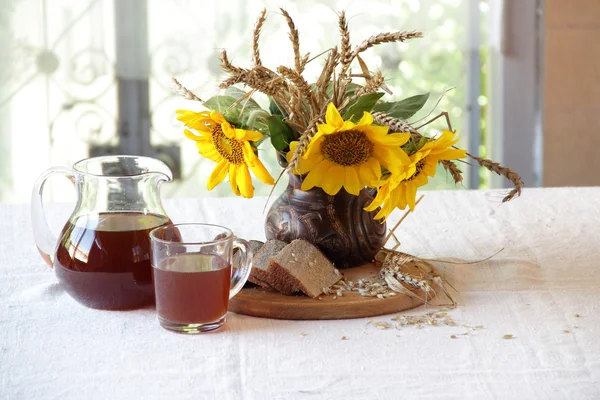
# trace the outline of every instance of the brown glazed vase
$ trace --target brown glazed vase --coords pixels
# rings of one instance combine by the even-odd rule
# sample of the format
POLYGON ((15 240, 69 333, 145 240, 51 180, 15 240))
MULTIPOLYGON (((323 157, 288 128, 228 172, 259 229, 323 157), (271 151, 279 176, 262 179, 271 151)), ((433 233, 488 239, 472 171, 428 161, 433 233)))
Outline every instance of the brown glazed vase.
POLYGON ((382 246, 386 230, 386 224, 373 219, 376 212, 367 212, 362 209, 374 198, 365 188, 357 196, 351 195, 342 188, 339 193, 333 196, 328 195, 320 188, 315 188, 302 192, 300 176, 289 173, 289 183, 287 189, 273 204, 266 218, 265 231, 267 239, 276 239, 288 242, 300 238, 307 240, 318 246, 329 259, 339 268, 347 268, 361 265, 371 262, 382 246))

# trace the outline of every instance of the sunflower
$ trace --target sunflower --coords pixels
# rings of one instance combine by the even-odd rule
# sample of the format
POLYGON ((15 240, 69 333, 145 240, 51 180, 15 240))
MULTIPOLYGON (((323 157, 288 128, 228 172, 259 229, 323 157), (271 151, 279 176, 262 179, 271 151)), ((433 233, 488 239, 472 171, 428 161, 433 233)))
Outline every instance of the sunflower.
POLYGON ((410 156, 410 164, 402 174, 393 173, 382 182, 375 198, 369 206, 364 209, 368 211, 373 211, 377 208, 382 207, 374 219, 387 218, 394 208, 405 209, 407 204, 412 211, 415 207, 417 188, 428 183, 428 177, 433 177, 436 172, 438 162, 444 160, 451 160, 465 157, 466 150, 452 148, 458 141, 453 132, 445 130, 439 138, 429 141, 414 154, 410 156))
POLYGON ((184 131, 185 136, 195 141, 200 154, 218 163, 208 179, 207 188, 211 190, 224 180, 225 176, 229 173, 229 179, 232 191, 237 195, 241 195, 246 198, 253 197, 254 189, 249 171, 249 168, 258 179, 266 184, 274 184, 274 180, 256 155, 256 150, 251 143, 259 140, 264 136, 259 132, 240 129, 234 127, 219 113, 215 111, 196 112, 185 110, 177 110, 177 119, 181 121, 188 127, 195 129, 200 134, 197 135, 188 130, 184 131))
MULTIPOLYGON (((400 147, 406 143, 411 135, 407 133, 388 134, 388 126, 373 126, 373 116, 365 111, 363 117, 356 124, 350 121, 344 121, 334 104, 330 103, 327 108, 326 115, 326 124, 318 124, 318 132, 311 140, 295 171, 299 174, 307 174, 302 183, 301 189, 305 191, 315 187, 321 187, 328 195, 335 195, 343 187, 349 194, 358 195, 361 189, 378 181, 381 177, 381 168, 383 167, 390 171, 400 172, 404 166, 410 163, 408 156, 400 147)), ((292 142, 287 157, 289 163, 297 147, 298 142, 292 142)))

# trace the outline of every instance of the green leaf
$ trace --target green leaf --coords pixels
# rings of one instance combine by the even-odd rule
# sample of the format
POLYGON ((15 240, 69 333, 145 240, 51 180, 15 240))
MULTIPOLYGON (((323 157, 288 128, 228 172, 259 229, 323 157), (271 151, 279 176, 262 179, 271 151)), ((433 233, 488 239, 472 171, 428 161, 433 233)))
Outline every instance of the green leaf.
POLYGON ((380 102, 373 107, 373 112, 382 112, 397 119, 405 120, 411 117, 423 107, 429 98, 429 93, 414 96, 395 102, 380 102))
MULTIPOLYGON (((240 128, 266 131, 266 125, 255 116, 256 111, 262 111, 265 115, 269 115, 266 111, 262 110, 258 104, 252 99, 245 99, 233 106, 239 99, 235 97, 226 95, 212 97, 202 104, 209 109, 214 110, 222 114, 227 121, 240 128)), ((237 89, 237 91, 244 92, 238 89, 237 89)))
POLYGON ((285 116, 277 105, 275 101, 270 97, 269 98, 269 111, 271 115, 276 115, 285 116))
MULTIPOLYGON (((224 92, 225 96, 229 96, 233 97, 237 100, 244 97, 245 96, 247 96, 247 92, 241 89, 234 87, 228 87, 224 92)), ((241 103, 242 105, 248 101, 247 108, 250 104, 253 108, 261 108, 257 102, 251 97, 246 97, 241 103)))
POLYGON ((289 150, 289 146, 290 142, 294 140, 294 133, 292 129, 289 125, 284 122, 282 117, 278 115, 272 115, 266 119, 272 144, 275 149, 281 152, 286 152, 289 150))
POLYGON ((356 122, 362 117, 364 112, 370 112, 373 108, 377 102, 385 93, 370 93, 359 97, 357 101, 350 105, 346 110, 343 117, 346 120, 350 120, 356 122))

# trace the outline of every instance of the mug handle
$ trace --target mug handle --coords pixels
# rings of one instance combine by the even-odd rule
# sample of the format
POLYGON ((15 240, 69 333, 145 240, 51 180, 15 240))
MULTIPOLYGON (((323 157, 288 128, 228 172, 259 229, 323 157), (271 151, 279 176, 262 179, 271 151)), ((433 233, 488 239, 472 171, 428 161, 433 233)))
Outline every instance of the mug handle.
POLYGON ((73 169, 62 167, 54 167, 46 170, 37 180, 32 190, 31 203, 31 215, 34 239, 39 252, 46 263, 51 267, 54 261, 55 251, 57 243, 57 238, 52 232, 48 224, 44 214, 43 195, 43 190, 47 179, 54 174, 59 174, 66 177, 75 185, 76 181, 75 173, 73 169))
POLYGON ((253 253, 249 243, 245 240, 237 238, 233 238, 233 247, 238 249, 241 253, 241 260, 240 265, 237 269, 231 280, 231 287, 229 295, 229 299, 235 296, 242 288, 249 276, 252 266, 252 261, 253 253))

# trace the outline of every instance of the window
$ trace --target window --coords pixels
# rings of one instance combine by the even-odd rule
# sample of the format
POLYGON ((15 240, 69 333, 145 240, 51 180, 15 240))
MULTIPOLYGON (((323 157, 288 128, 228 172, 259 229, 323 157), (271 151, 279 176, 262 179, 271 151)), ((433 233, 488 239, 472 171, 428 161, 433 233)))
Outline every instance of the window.
MULTIPOLYGON (((181 125, 175 120, 175 109, 200 107, 173 94, 169 79, 174 75, 201 97, 215 95, 221 75, 218 58, 220 48, 226 48, 236 63, 245 64, 249 58, 249 36, 256 17, 264 6, 269 12, 261 43, 264 64, 276 66, 291 59, 286 26, 278 12, 279 0, 230 0, 226 2, 200 2, 189 0, 138 0, 120 1, 98 0, 23 0, 8 2, 0 15, 0 129, 0 201, 27 201, 35 178, 43 169, 52 165, 70 165, 86 156, 110 153, 128 153, 159 157, 168 163, 179 180, 164 187, 164 196, 207 196, 205 185, 213 163, 199 157, 194 146, 183 138, 181 125)), ((425 120, 444 110, 448 111, 462 138, 461 145, 472 152, 487 155, 494 149, 504 149, 503 128, 505 102, 511 95, 501 83, 510 78, 511 68, 501 68, 506 59, 501 53, 502 29, 507 3, 531 9, 529 14, 521 15, 518 28, 535 31, 536 6, 521 5, 526 2, 483 0, 372 0, 366 7, 364 2, 306 0, 284 4, 299 27, 302 51, 324 50, 338 43, 336 10, 347 9, 354 45, 375 32, 416 29, 424 32, 425 38, 406 43, 382 45, 366 52, 369 65, 379 67, 385 74, 396 99, 431 91, 430 99, 423 110, 410 120, 425 120)), ((498 184, 476 168, 465 165, 465 187, 494 186, 498 184)), ((455 188, 451 179, 442 171, 428 188, 455 188)), ((318 59, 309 64, 306 74, 308 80, 316 76, 323 60, 318 59)), ((274 156, 265 145, 264 152, 272 171, 277 171, 274 156)), ((218 188, 209 195, 231 195, 226 187, 218 188)), ((53 199, 62 200, 69 192, 54 190, 53 199)), ((257 194, 266 195, 270 189, 257 182, 257 194)), ((530 145, 520 152, 533 153, 534 139, 530 145)), ((444 127, 440 119, 432 128, 444 127)))

